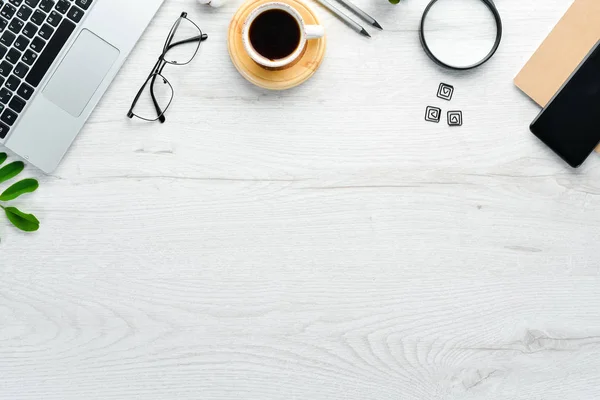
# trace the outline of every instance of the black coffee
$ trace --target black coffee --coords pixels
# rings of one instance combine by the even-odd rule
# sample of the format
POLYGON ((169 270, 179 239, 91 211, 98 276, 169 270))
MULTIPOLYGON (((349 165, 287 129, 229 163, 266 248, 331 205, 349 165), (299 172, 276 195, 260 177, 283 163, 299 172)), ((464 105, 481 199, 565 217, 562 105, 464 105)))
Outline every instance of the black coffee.
POLYGON ((267 10, 259 15, 253 22, 249 31, 249 36, 251 44, 258 53, 269 60, 276 60, 285 58, 294 52, 299 44, 301 36, 300 28, 295 18, 284 10, 267 10))

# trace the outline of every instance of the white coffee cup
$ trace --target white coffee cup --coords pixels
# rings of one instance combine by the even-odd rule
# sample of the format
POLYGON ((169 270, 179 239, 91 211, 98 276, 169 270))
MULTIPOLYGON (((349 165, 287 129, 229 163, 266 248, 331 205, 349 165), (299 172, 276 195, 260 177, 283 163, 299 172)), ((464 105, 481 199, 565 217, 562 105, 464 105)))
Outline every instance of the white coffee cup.
POLYGON ((300 13, 293 6, 279 2, 269 2, 261 5, 254 9, 249 15, 243 25, 242 34, 243 43, 245 50, 253 61, 264 68, 271 69, 283 69, 293 65, 305 52, 308 40, 322 38, 325 33, 324 27, 320 25, 310 25, 306 24, 300 13), (253 23, 259 15, 270 10, 280 10, 285 12, 295 19, 300 29, 300 39, 297 48, 290 54, 284 58, 272 60, 263 56, 257 52, 251 44, 250 35, 250 29, 253 23))

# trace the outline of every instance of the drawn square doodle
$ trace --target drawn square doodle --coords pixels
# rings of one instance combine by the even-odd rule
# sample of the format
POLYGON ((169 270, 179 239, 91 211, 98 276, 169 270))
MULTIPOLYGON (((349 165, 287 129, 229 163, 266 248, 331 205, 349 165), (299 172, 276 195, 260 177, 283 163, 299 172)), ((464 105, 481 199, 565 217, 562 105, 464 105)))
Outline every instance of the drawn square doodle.
POLYGON ((441 118, 441 114, 442 110, 441 109, 436 107, 428 106, 426 110, 425 120, 430 122, 439 123, 441 118))
POLYGON ((452 99, 454 91, 454 87, 450 85, 443 83, 441 83, 438 89, 437 97, 445 100, 449 101, 452 99))
POLYGON ((463 116, 461 111, 448 111, 447 116, 448 125, 451 126, 462 126, 463 122, 463 116))

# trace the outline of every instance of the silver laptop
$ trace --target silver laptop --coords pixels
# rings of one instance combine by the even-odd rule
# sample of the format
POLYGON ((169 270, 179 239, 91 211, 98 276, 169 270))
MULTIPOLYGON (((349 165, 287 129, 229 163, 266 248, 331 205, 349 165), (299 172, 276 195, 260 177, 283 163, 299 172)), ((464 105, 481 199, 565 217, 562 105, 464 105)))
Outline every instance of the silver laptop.
POLYGON ((0 143, 46 173, 52 172, 58 165, 87 119, 164 0, 0 0, 0 143))

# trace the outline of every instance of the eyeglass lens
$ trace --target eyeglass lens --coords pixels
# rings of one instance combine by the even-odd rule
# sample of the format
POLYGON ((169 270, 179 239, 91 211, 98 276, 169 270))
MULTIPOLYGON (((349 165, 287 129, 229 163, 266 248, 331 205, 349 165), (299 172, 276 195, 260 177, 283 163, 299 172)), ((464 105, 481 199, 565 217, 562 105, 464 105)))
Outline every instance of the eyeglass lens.
POLYGON ((187 64, 193 59, 197 52, 201 42, 199 38, 202 34, 199 28, 192 22, 186 18, 180 18, 173 28, 169 36, 170 40, 167 41, 164 50, 164 57, 165 61, 171 64, 187 64))
POLYGON ((164 114, 170 105, 174 94, 173 89, 169 82, 161 75, 155 74, 148 79, 145 84, 141 94, 132 111, 137 117, 150 121, 154 121, 160 118, 161 115, 164 114))

